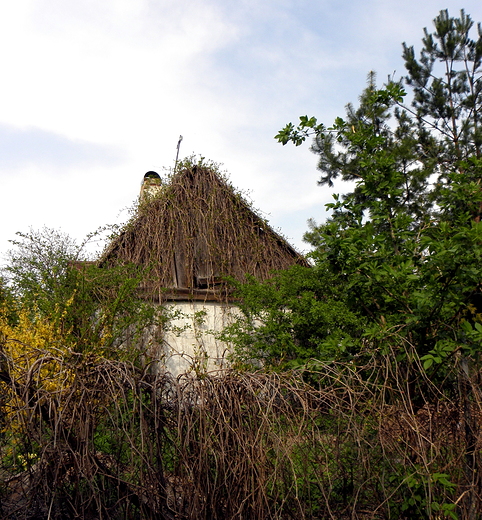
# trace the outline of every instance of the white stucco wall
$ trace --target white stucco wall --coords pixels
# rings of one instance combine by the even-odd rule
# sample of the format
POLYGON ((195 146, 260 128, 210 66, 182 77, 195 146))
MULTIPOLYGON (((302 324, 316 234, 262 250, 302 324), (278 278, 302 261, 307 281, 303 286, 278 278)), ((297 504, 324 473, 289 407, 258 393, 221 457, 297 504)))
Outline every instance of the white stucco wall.
POLYGON ((161 372, 165 370, 176 376, 191 371, 212 371, 228 367, 227 357, 230 346, 216 338, 216 334, 233 321, 233 317, 239 312, 237 307, 215 302, 171 302, 164 305, 165 312, 172 317, 162 330, 149 334, 148 340, 151 346, 149 350, 150 356, 154 363, 155 369, 161 372))

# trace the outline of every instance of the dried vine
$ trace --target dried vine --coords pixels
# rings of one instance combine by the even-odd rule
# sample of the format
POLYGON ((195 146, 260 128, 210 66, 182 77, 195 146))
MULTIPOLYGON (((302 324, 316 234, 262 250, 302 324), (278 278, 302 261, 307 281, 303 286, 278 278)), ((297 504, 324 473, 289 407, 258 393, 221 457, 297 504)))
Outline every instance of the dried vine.
MULTIPOLYGON (((478 471, 469 476, 462 470, 468 444, 464 415, 457 401, 449 401, 433 389, 415 410, 402 373, 389 356, 375 357, 364 368, 333 364, 319 365, 310 375, 321 383, 317 389, 304 383, 300 374, 239 373, 235 371, 174 378, 167 375, 155 375, 130 363, 80 355, 68 351, 55 359, 60 384, 49 389, 43 382, 45 364, 52 363, 52 353, 32 349, 36 362, 23 372, 15 370, 4 350, 2 358, 1 383, 4 424, 1 442, 2 518, 13 519, 223 519, 324 518, 329 519, 450 518, 449 513, 455 510, 461 519, 482 513, 478 471)), ((481 468, 480 401, 471 402, 471 425, 478 449, 473 454, 475 468, 481 468)), ((481 396, 475 379, 466 381, 476 396, 481 396)))
POLYGON ((274 270, 286 268, 296 263, 307 265, 306 260, 299 254, 281 237, 270 228, 266 221, 257 215, 246 201, 221 175, 213 165, 200 164, 184 161, 170 178, 162 186, 158 194, 141 203, 137 212, 118 237, 114 239, 101 258, 100 265, 128 263, 150 268, 151 276, 144 286, 150 296, 162 299, 166 289, 175 288, 192 290, 205 289, 221 295, 223 291, 222 279, 227 275, 243 281, 248 273, 260 280, 267 279, 274 270))

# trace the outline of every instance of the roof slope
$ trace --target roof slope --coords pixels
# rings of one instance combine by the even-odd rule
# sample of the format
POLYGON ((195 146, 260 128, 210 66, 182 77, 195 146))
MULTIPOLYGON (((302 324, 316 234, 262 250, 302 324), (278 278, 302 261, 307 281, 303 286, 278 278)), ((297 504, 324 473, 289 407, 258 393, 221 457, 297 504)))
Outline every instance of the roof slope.
POLYGON ((295 264, 308 265, 305 259, 282 238, 269 227, 266 221, 253 212, 249 205, 217 171, 215 167, 201 164, 195 165, 185 162, 155 196, 140 203, 137 213, 120 234, 108 247, 100 259, 100 265, 131 263, 147 268, 148 276, 145 287, 150 297, 160 298, 187 296, 208 299, 220 297, 225 289, 222 283, 223 277, 230 276, 242 281, 247 273, 261 280, 268 278, 273 270, 286 268, 295 264))

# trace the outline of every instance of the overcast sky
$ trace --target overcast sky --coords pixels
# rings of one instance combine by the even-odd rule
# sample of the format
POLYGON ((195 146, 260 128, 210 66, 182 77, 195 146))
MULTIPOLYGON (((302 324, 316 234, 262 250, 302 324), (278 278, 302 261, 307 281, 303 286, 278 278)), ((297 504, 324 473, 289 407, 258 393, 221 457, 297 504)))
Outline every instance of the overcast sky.
POLYGON ((316 156, 309 152, 309 143, 297 148, 278 144, 273 138, 280 128, 304 114, 315 115, 327 125, 344 112, 346 102, 356 102, 370 70, 375 70, 381 83, 391 74, 402 75, 401 42, 420 46, 424 26, 430 28, 440 9, 448 8, 451 15, 458 15, 462 7, 476 21, 482 21, 482 2, 471 0, 462 5, 455 1, 413 0, 167 0, 14 0, 0 4, 0 170, 1 190, 0 213, 0 254, 6 251, 16 232, 46 226, 62 230, 79 240, 100 226, 125 220, 138 194, 144 172, 173 167, 178 137, 182 133, 181 156, 196 154, 222 164, 236 187, 247 193, 276 230, 280 230, 299 249, 307 249, 302 240, 308 218, 325 219, 324 204, 331 200, 330 190, 317 186, 316 156))

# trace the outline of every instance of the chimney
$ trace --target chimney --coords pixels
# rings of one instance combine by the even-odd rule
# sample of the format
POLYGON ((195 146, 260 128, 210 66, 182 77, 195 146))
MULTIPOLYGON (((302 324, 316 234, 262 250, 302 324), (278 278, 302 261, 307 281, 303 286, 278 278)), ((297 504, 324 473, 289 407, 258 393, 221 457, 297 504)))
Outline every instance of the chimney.
POLYGON ((156 172, 152 171, 148 171, 144 176, 140 192, 140 202, 142 203, 156 196, 162 189, 162 182, 160 176, 156 172))

